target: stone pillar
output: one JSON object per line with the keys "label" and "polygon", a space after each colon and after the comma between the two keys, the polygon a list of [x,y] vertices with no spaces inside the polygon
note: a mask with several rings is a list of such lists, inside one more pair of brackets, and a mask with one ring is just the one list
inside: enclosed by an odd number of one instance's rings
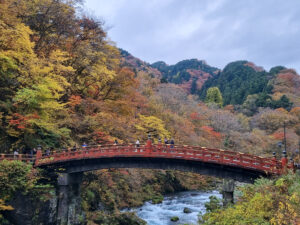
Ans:
{"label": "stone pillar", "polygon": [[58,177],[58,185],[57,192],[58,196],[57,219],[57,225],[79,225],[84,223],[84,217],[82,213],[81,205],[80,190],[80,186],[82,178],[82,173],[71,174],[65,173],[60,173]]}
{"label": "stone pillar", "polygon": [[234,203],[234,199],[233,197],[235,185],[234,180],[230,179],[223,179],[222,191],[223,199],[223,205],[225,208],[228,204],[232,204]]}

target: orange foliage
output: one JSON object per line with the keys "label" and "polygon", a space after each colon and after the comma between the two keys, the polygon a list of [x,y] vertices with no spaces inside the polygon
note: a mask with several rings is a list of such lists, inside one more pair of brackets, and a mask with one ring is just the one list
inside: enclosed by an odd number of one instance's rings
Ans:
{"label": "orange foliage", "polygon": [[296,72],[294,70],[288,69],[290,70],[285,70],[283,71],[279,74],[278,74],[277,78],[279,79],[287,85],[291,87],[292,87],[295,85],[293,84],[295,76],[297,76]]}
{"label": "orange foliage", "polygon": [[273,133],[271,136],[275,139],[279,140],[283,140],[284,138],[284,133],[282,132],[275,132],[277,133]]}
{"label": "orange foliage", "polygon": [[69,105],[71,105],[72,107],[76,107],[75,106],[80,104],[82,100],[83,99],[79,96],[73,95],[69,98]]}
{"label": "orange foliage", "polygon": [[300,117],[300,107],[294,107],[290,112],[291,114],[298,117],[299,119]]}
{"label": "orange foliage", "polygon": [[287,110],[281,107],[282,108],[279,108],[275,109],[275,111],[283,113],[286,113],[287,115],[288,111]]}
{"label": "orange foliage", "polygon": [[221,133],[214,131],[214,129],[212,127],[208,126],[202,126],[201,129],[210,135],[216,138],[221,138]]}

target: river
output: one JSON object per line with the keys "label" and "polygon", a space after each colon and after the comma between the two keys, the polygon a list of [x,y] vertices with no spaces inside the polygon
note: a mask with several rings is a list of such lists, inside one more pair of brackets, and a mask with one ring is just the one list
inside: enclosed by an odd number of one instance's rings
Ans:
{"label": "river", "polygon": [[[149,202],[147,202],[142,206],[138,208],[127,210],[130,211],[134,211],[140,218],[144,220],[150,225],[168,225],[191,224],[197,224],[199,212],[205,213],[205,203],[209,201],[209,197],[213,195],[221,199],[221,194],[217,191],[211,191],[207,192],[199,191],[187,191],[165,196],[164,201],[160,204],[152,204]],[[170,217],[171,218],[175,216],[179,217],[179,222],[174,222],[170,221]],[[183,212],[185,207],[190,209],[191,213],[187,214]]]}

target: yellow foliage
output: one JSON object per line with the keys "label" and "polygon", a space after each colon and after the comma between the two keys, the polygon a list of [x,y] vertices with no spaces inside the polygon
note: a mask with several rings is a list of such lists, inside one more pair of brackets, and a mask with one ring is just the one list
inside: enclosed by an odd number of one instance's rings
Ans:
{"label": "yellow foliage", "polygon": [[218,210],[208,213],[203,216],[203,224],[208,225],[225,225],[230,224],[234,225],[239,224],[244,225],[258,225],[289,225],[296,224],[296,220],[300,218],[300,211],[299,207],[300,203],[299,182],[299,176],[294,174],[291,174],[284,176],[275,181],[264,179],[257,180],[255,184],[246,186],[242,188],[242,197],[236,204],[231,207]]}
{"label": "yellow foliage", "polygon": [[4,211],[13,210],[13,207],[10,206],[5,204],[4,200],[0,199],[0,211]]}
{"label": "yellow foliage", "polygon": [[135,125],[136,130],[137,128],[138,133],[141,137],[145,136],[146,133],[150,132],[153,136],[158,137],[165,138],[163,137],[170,138],[171,136],[171,135],[169,131],[165,128],[165,122],[160,119],[154,116],[145,116],[140,114],[139,117],[139,123]]}

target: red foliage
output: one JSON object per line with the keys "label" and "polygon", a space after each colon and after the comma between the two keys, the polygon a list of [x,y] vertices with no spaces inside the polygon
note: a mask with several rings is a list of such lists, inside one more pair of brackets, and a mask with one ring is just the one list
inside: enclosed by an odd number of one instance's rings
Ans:
{"label": "red foliage", "polygon": [[12,119],[10,119],[9,122],[10,125],[14,126],[19,129],[24,129],[29,126],[30,126],[30,123],[29,125],[28,120],[33,119],[37,119],[40,117],[36,114],[38,113],[31,114],[26,116],[24,116],[18,113],[14,113],[12,117],[14,118]]}
{"label": "red foliage", "polygon": [[251,62],[247,62],[247,63],[243,65],[248,66],[252,68],[257,72],[260,72],[264,70],[263,67],[256,66],[255,64]]}
{"label": "red foliage", "polygon": [[206,116],[200,115],[200,114],[196,112],[192,112],[190,115],[190,118],[193,120],[206,120],[208,119],[204,117]]}
{"label": "red foliage", "polygon": [[201,129],[210,135],[216,138],[221,138],[221,133],[214,131],[215,130],[211,127],[207,126],[202,126]]}
{"label": "red foliage", "polygon": [[93,137],[94,141],[100,144],[102,144],[110,142],[110,136],[103,132],[101,131],[97,130],[92,134],[94,134]]}
{"label": "red foliage", "polygon": [[120,170],[120,173],[124,175],[129,175],[128,171],[126,170]]}
{"label": "red foliage", "polygon": [[299,77],[295,71],[290,69],[288,70],[284,70],[279,74],[277,75],[277,79],[279,80],[285,85],[289,87],[295,87],[295,86],[297,82],[297,79],[299,82]]}
{"label": "red foliage", "polygon": [[272,137],[275,139],[279,140],[283,140],[284,138],[284,133],[282,132],[277,132],[273,134],[272,133]]}
{"label": "red foliage", "polygon": [[190,118],[193,120],[198,120],[199,118],[199,114],[197,112],[193,112],[190,114]]}

